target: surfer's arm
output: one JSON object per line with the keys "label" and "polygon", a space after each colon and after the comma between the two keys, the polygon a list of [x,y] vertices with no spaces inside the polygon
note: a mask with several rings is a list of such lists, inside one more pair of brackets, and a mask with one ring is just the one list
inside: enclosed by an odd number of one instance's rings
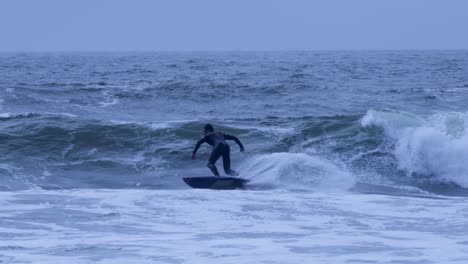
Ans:
{"label": "surfer's arm", "polygon": [[244,147],[238,138],[234,136],[228,134],[224,134],[225,141],[226,140],[234,140],[239,146],[241,151],[244,151]]}
{"label": "surfer's arm", "polygon": [[193,151],[192,156],[194,156],[200,147],[200,145],[206,142],[206,136],[204,137],[197,142],[194,150]]}

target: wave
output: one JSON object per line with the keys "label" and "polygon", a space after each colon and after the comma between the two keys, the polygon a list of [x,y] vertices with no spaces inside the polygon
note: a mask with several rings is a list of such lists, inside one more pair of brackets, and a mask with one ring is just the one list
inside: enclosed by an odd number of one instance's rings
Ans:
{"label": "wave", "polygon": [[[87,119],[75,115],[65,114],[29,113],[13,114],[4,112],[0,117],[0,149],[7,154],[0,157],[0,163],[5,168],[16,169],[0,169],[0,173],[10,179],[6,185],[11,185],[11,179],[21,182],[28,186],[40,186],[48,188],[71,188],[94,187],[105,188],[154,186],[156,182],[160,186],[174,186],[174,182],[179,180],[173,175],[186,175],[187,171],[208,174],[204,161],[192,163],[189,158],[195,142],[200,136],[200,129],[207,120],[185,120],[165,122],[124,122]],[[216,129],[239,136],[253,153],[289,152],[299,143],[297,133],[311,129],[305,123],[323,123],[324,129],[330,131],[330,124],[342,118],[317,118],[313,117],[280,119],[275,117],[263,119],[252,119],[216,120]],[[279,154],[271,157],[295,160],[297,164],[301,158],[299,154],[281,158]],[[207,158],[210,149],[203,147],[200,151],[201,159]],[[250,168],[255,160],[240,165],[240,169]],[[233,153],[233,162],[239,165],[242,161]]]}
{"label": "wave", "polygon": [[277,188],[289,188],[303,190],[338,191],[344,191],[354,187],[355,180],[350,172],[331,161],[317,156],[313,156],[303,153],[273,153],[271,154],[264,154],[253,157],[242,164],[241,174],[253,179],[252,184],[260,186],[269,186]]}
{"label": "wave", "polygon": [[36,186],[44,188],[185,188],[180,177],[210,174],[205,164],[211,148],[204,146],[199,150],[199,160],[191,161],[190,155],[196,141],[201,136],[200,130],[204,123],[213,121],[216,129],[238,136],[247,148],[248,154],[240,156],[235,145],[231,147],[233,168],[240,171],[242,176],[251,179],[253,188],[281,188],[332,191],[355,190],[369,192],[369,186],[376,191],[392,186],[396,192],[414,188],[436,193],[460,193],[459,188],[468,188],[467,174],[468,140],[466,129],[468,114],[460,113],[442,113],[425,117],[405,112],[386,110],[370,110],[364,115],[336,116],[323,116],[247,118],[208,120],[201,119],[160,122],[127,122],[91,119],[69,114],[27,113],[18,114],[0,113],[0,151],[5,154],[0,157],[0,189],[30,188]]}
{"label": "wave", "polygon": [[374,126],[382,128],[386,136],[391,139],[393,152],[398,164],[398,168],[406,172],[408,176],[413,177],[422,176],[429,177],[432,181],[448,182],[452,182],[464,188],[468,188],[468,148],[468,113],[439,113],[424,117],[420,117],[409,113],[396,111],[385,111],[369,110],[362,120],[362,125],[366,127],[370,126]]}
{"label": "wave", "polygon": [[[139,179],[120,181],[124,184],[117,184],[119,175],[134,175],[145,178],[148,174],[165,165],[165,161],[161,157],[170,157],[175,151],[171,143],[172,131],[162,128],[157,130],[149,124],[107,122],[103,121],[82,119],[72,115],[59,115],[27,113],[25,114],[2,114],[0,118],[0,126],[3,130],[0,134],[0,148],[4,154],[0,159],[0,164],[6,168],[12,167],[20,169],[12,170],[0,170],[0,173],[10,179],[15,178],[22,182],[27,182],[33,185],[40,185],[68,187],[78,188],[93,182],[92,186],[103,187],[117,186],[128,187]],[[114,184],[104,184],[105,179],[113,179]],[[84,175],[94,175],[89,177]],[[65,184],[63,179],[67,179]]]}

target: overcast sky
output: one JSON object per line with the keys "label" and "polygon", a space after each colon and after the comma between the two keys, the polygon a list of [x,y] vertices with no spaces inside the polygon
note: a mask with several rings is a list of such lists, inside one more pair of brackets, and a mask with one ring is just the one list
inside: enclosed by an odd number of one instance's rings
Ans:
{"label": "overcast sky", "polygon": [[397,49],[468,49],[468,0],[194,0],[0,0],[0,51],[140,51],[217,50],[338,50]]}

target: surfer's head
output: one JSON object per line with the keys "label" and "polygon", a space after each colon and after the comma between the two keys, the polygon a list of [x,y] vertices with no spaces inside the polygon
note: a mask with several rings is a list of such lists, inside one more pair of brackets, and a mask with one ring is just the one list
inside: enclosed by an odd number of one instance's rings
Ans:
{"label": "surfer's head", "polygon": [[205,124],[203,128],[203,133],[205,134],[210,132],[214,132],[214,129],[212,125],[210,124]]}

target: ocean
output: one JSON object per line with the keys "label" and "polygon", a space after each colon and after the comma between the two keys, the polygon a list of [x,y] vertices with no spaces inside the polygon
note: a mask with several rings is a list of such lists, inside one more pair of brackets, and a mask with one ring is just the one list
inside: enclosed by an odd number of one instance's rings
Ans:
{"label": "ocean", "polygon": [[[468,263],[468,51],[323,51],[239,52],[19,53],[0,53],[0,263],[278,263]],[[250,181],[245,189],[224,191],[192,189],[182,181],[182,177],[211,175],[206,165],[212,147],[203,144],[195,160],[191,160],[191,153],[205,123],[213,124],[215,130],[238,136],[247,150],[241,153],[234,142],[230,143],[232,167]],[[222,172],[222,159],[216,164]]]}

